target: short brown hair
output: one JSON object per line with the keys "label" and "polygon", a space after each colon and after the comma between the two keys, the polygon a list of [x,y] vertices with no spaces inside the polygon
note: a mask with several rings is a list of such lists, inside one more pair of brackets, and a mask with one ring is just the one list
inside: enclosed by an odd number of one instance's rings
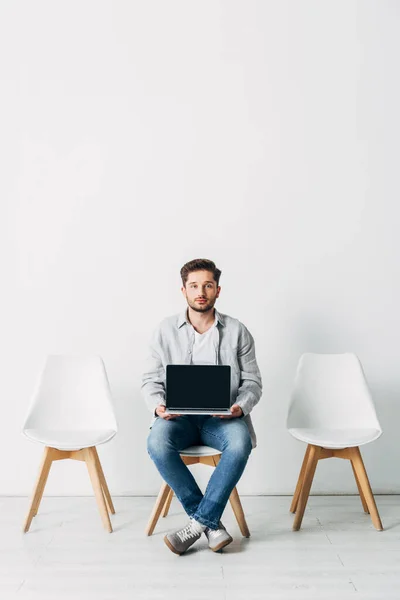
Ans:
{"label": "short brown hair", "polygon": [[189,273],[196,271],[203,270],[212,272],[214,279],[218,287],[221,274],[221,270],[218,269],[213,261],[206,259],[195,259],[188,262],[181,268],[180,273],[182,280],[183,285],[185,288]]}

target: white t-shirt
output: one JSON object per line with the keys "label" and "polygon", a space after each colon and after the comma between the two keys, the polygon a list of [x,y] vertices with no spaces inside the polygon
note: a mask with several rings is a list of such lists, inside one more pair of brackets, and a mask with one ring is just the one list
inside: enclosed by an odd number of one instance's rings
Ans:
{"label": "white t-shirt", "polygon": [[193,349],[192,360],[192,364],[216,364],[216,354],[213,340],[215,331],[214,329],[217,324],[217,318],[213,325],[205,332],[201,334],[194,330],[195,339]]}

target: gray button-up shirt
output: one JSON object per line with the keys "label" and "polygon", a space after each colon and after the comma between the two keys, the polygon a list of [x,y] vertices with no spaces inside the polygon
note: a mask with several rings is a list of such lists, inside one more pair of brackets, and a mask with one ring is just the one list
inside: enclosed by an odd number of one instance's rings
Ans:
{"label": "gray button-up shirt", "polygon": [[[231,365],[231,404],[238,404],[242,409],[245,421],[249,429],[253,448],[256,446],[256,438],[250,415],[251,411],[261,398],[262,392],[262,382],[260,372],[256,361],[254,340],[247,328],[238,320],[227,315],[221,314],[215,308],[215,314],[217,321],[217,326],[213,328],[213,342],[215,353],[215,364]],[[155,419],[154,414],[155,408],[160,404],[165,405],[166,364],[191,364],[194,341],[194,331],[187,317],[187,309],[182,313],[164,319],[153,333],[145,372],[142,378],[142,393],[149,409],[153,415],[151,426]]]}

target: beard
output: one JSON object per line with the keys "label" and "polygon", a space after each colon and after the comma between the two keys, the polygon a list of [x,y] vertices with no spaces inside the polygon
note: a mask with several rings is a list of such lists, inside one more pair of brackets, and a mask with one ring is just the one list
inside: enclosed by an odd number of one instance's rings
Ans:
{"label": "beard", "polygon": [[195,302],[190,301],[187,299],[188,304],[190,308],[197,312],[202,313],[208,312],[209,311],[213,309],[216,301],[216,298],[212,300],[207,300],[205,304],[198,304]]}

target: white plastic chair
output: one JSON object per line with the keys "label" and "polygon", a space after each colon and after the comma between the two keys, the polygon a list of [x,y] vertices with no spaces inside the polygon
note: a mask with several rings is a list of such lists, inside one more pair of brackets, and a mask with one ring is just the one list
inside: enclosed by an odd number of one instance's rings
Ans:
{"label": "white plastic chair", "polygon": [[[180,451],[180,455],[185,465],[190,465],[198,463],[205,464],[214,467],[216,467],[220,459],[222,452],[214,448],[203,445],[198,446],[192,446]],[[160,516],[166,517],[167,516],[174,492],[167,483],[163,482],[155,505],[146,528],[146,533],[148,536],[152,535]],[[250,534],[236,486],[232,491],[229,499],[241,532],[244,537],[250,537]]]}
{"label": "white plastic chair", "polygon": [[355,354],[320,354],[306,353],[301,357],[298,365],[294,388],[288,413],[287,426],[289,433],[297,439],[308,444],[290,510],[296,514],[293,526],[295,532],[300,529],[318,460],[331,457],[350,459],[364,511],[370,513],[373,524],[378,531],[383,529],[365,468],[362,459],[359,446],[376,440],[382,432],[360,362]]}
{"label": "white plastic chair", "polygon": [[96,446],[112,439],[117,432],[117,425],[108,381],[103,360],[98,356],[81,356],[49,355],[35,390],[23,429],[23,434],[30,440],[44,444],[45,448],[39,474],[24,527],[25,533],[29,530],[33,517],[37,514],[52,461],[69,458],[86,462],[103,523],[108,532],[112,531],[109,513],[115,513],[112,501],[97,452]]}

